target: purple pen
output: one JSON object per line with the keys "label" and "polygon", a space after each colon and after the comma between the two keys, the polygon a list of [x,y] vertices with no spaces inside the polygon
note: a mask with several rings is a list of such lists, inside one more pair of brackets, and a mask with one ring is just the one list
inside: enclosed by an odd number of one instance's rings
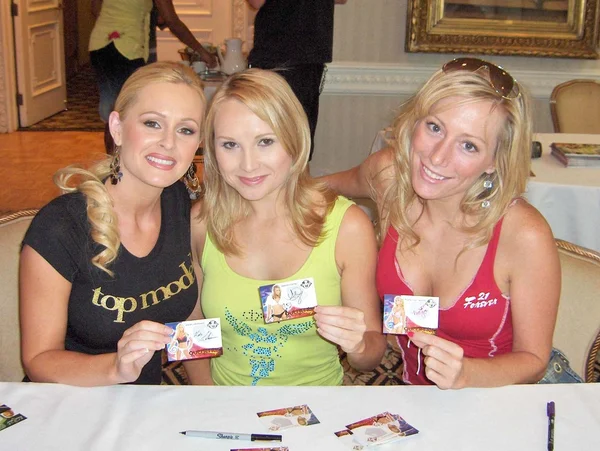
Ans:
{"label": "purple pen", "polygon": [[548,451],[554,451],[554,435],[555,413],[555,405],[554,401],[547,402],[548,429],[547,447]]}

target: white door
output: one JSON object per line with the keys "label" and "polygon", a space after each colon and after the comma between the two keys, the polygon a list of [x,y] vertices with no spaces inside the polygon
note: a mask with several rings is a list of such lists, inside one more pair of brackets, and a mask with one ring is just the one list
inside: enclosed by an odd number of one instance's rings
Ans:
{"label": "white door", "polygon": [[66,105],[66,83],[64,57],[62,0],[19,0],[15,2],[17,14],[13,16],[14,23],[16,54],[17,80],[19,99],[19,115],[21,127],[27,127],[65,109]]}

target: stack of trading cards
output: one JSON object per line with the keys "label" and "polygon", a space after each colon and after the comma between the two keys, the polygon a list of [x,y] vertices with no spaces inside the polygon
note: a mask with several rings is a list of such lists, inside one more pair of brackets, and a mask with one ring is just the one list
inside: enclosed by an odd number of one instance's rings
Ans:
{"label": "stack of trading cards", "polygon": [[384,295],[383,329],[383,333],[396,334],[405,334],[411,331],[421,331],[433,334],[438,327],[439,309],[439,297],[425,296],[391,295]]}
{"label": "stack of trading cards", "polygon": [[171,341],[166,346],[168,361],[172,361],[216,357],[223,354],[220,320],[219,318],[210,318],[201,320],[165,323],[174,330]]}
{"label": "stack of trading cards", "polygon": [[271,431],[278,431],[299,426],[308,426],[320,423],[308,405],[300,405],[291,407],[283,408],[267,411],[257,413],[260,421]]}
{"label": "stack of trading cards", "polygon": [[15,413],[10,407],[4,404],[0,404],[0,431],[12,426],[28,418],[19,413]]}
{"label": "stack of trading cards", "polygon": [[346,425],[346,429],[336,432],[335,435],[349,448],[355,450],[360,450],[396,441],[409,436],[417,434],[419,431],[404,420],[400,415],[387,412],[386,412]]}
{"label": "stack of trading cards", "polygon": [[274,446],[270,446],[267,448],[233,448],[229,451],[290,451],[290,449],[286,446],[278,446],[272,447]]}
{"label": "stack of trading cards", "polygon": [[252,448],[236,448],[229,450],[232,451],[289,451],[289,448],[286,446],[278,446],[276,447],[272,447]]}
{"label": "stack of trading cards", "polygon": [[315,287],[313,278],[306,278],[269,285],[259,287],[259,293],[261,301],[265,323],[271,323],[314,315],[314,309],[317,305],[317,300]]}

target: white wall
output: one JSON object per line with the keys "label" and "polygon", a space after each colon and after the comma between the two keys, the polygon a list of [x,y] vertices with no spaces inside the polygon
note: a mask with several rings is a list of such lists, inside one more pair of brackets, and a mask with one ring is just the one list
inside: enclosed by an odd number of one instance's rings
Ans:
{"label": "white wall", "polygon": [[[404,52],[406,23],[407,0],[348,0],[347,5],[336,5],[334,39],[334,61],[330,66],[324,91],[321,97],[319,120],[315,141],[315,154],[311,163],[311,172],[316,175],[342,170],[358,164],[367,154],[377,130],[389,124],[396,107],[413,93],[436,70],[446,61],[457,56],[453,54],[409,53]],[[552,128],[548,102],[552,88],[560,82],[575,78],[589,78],[600,79],[600,60],[588,60],[557,58],[539,58],[519,56],[481,56],[506,68],[534,97],[534,129],[538,132],[551,132]]]}

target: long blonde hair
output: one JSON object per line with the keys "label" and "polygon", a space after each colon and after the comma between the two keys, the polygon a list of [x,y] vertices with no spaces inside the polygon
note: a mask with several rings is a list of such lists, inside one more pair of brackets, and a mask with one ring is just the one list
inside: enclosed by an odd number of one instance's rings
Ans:
{"label": "long blonde hair", "polygon": [[250,69],[230,76],[219,88],[212,99],[206,119],[205,127],[204,178],[205,192],[200,218],[206,219],[208,232],[215,245],[222,253],[235,255],[240,253],[240,248],[234,237],[234,225],[248,216],[250,209],[249,203],[233,188],[226,183],[221,174],[217,162],[214,135],[214,122],[220,107],[226,100],[234,99],[242,103],[261,119],[268,124],[281,142],[283,147],[292,158],[292,165],[285,186],[285,204],[290,214],[293,230],[302,242],[311,247],[316,246],[323,237],[322,232],[327,214],[333,206],[336,196],[322,183],[310,177],[307,166],[310,148],[310,135],[307,117],[302,106],[285,80],[275,72],[257,69]]}
{"label": "long blonde hair", "polygon": [[[113,206],[113,201],[104,184],[104,180],[111,174],[111,166],[115,158],[114,154],[95,164],[88,169],[72,166],[58,170],[54,176],[54,183],[64,192],[82,192],[86,198],[88,220],[91,226],[91,236],[92,240],[105,248],[91,259],[92,264],[111,276],[115,274],[107,267],[117,258],[120,245],[117,216]],[[195,90],[204,105],[206,101],[201,80],[191,68],[173,62],[156,62],[142,67],[133,73],[124,84],[116,101],[114,111],[118,112],[121,120],[125,118],[137,100],[139,92],[146,86],[156,83],[184,84]]]}
{"label": "long blonde hair", "polygon": [[[520,95],[513,99],[502,98],[495,90],[487,79],[480,74],[466,71],[444,72],[440,70],[433,75],[418,92],[403,105],[393,124],[394,136],[394,159],[395,177],[383,194],[383,204],[389,207],[382,219],[382,238],[391,224],[409,247],[416,246],[420,241],[407,215],[410,206],[417,202],[424,204],[426,200],[419,198],[412,187],[410,158],[413,133],[419,121],[433,112],[438,101],[452,97],[463,98],[461,102],[468,103],[486,100],[493,102],[493,108],[500,108],[505,114],[504,126],[500,130],[494,156],[495,172],[491,174],[482,174],[466,192],[460,204],[460,210],[466,217],[475,218],[474,225],[463,224],[464,229],[475,237],[464,250],[488,243],[495,225],[504,214],[512,200],[524,193],[529,174],[532,136],[529,95],[519,85]],[[484,188],[484,180],[489,180],[493,185],[492,189]],[[490,202],[487,208],[482,207],[483,202]]]}

